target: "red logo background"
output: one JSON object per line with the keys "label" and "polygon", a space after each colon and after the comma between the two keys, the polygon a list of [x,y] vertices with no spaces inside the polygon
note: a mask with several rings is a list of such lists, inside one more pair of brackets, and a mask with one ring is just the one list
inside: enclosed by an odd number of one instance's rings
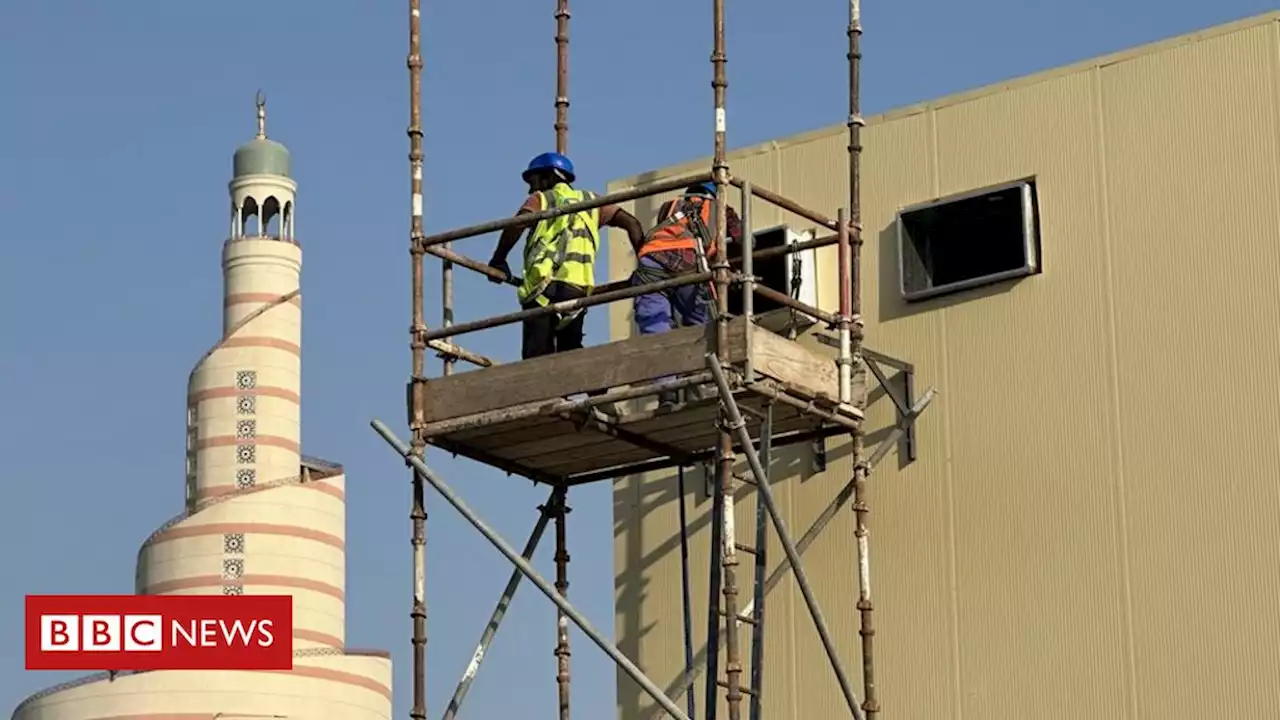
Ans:
{"label": "red logo background", "polygon": [[[25,604],[25,649],[26,669],[90,671],[117,670],[290,670],[293,664],[292,600],[291,596],[121,595],[57,596],[29,596]],[[42,650],[42,615],[162,616],[163,622],[160,631],[161,649],[157,651]],[[256,621],[270,620],[272,641],[268,647],[259,646],[260,634],[251,635],[247,644],[239,637],[229,646],[219,630],[215,647],[191,647],[179,636],[179,646],[172,646],[174,621],[187,626],[205,620],[223,621],[229,625],[239,620],[243,629]]]}

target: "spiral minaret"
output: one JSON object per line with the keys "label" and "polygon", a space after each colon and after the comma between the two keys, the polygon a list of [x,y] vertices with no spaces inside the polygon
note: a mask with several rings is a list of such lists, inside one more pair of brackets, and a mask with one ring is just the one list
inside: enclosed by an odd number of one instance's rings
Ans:
{"label": "spiral minaret", "polygon": [[265,100],[258,96],[258,135],[234,153],[230,234],[222,250],[224,320],[221,338],[196,364],[187,383],[185,511],[157,529],[140,547],[135,588],[139,594],[198,594],[291,595],[294,599],[294,670],[290,672],[155,672],[91,676],[38,693],[17,706],[13,720],[142,720],[256,717],[356,720],[391,717],[391,664],[387,652],[347,650],[345,639],[345,475],[341,465],[301,455],[301,249],[294,234],[296,184],[290,176],[290,154],[283,145],[267,138]]}

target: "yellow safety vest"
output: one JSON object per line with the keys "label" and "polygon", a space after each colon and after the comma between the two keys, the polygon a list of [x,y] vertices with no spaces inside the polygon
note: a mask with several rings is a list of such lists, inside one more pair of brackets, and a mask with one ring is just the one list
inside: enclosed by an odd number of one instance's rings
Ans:
{"label": "yellow safety vest", "polygon": [[[521,304],[525,304],[532,299],[544,306],[550,303],[543,293],[551,282],[555,281],[575,286],[589,293],[594,287],[594,266],[599,244],[599,210],[593,209],[538,222],[526,241],[524,260],[524,280],[517,292]],[[551,190],[538,193],[540,204],[540,211],[595,199],[597,195],[589,191],[576,190],[564,183],[558,183]]]}

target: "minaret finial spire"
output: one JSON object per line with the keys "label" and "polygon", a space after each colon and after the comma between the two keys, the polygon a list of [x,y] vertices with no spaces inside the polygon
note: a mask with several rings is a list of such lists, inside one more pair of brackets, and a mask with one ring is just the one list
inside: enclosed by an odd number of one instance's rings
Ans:
{"label": "minaret finial spire", "polygon": [[266,99],[263,91],[259,90],[256,95],[255,100],[257,111],[257,138],[266,138]]}

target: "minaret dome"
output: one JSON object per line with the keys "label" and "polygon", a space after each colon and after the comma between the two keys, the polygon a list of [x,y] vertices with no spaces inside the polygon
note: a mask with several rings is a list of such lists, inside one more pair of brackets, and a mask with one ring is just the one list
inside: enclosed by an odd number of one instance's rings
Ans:
{"label": "minaret dome", "polygon": [[296,183],[290,178],[291,162],[290,153],[284,145],[268,138],[266,132],[266,104],[264,95],[260,90],[256,97],[257,117],[257,132],[254,138],[237,149],[233,159],[233,179],[230,184],[232,207],[231,237],[268,237],[289,242],[294,241],[294,200],[296,193]]}

